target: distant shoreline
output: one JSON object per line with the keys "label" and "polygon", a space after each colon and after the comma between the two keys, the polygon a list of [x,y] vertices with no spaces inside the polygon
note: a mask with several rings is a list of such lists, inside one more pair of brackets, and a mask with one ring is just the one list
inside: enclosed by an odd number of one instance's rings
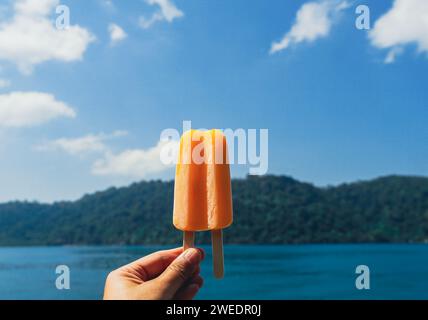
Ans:
{"label": "distant shoreline", "polygon": [[[101,190],[90,192],[85,193],[81,196],[74,199],[66,200],[42,201],[37,200],[19,199],[13,199],[5,201],[0,202],[0,206],[8,204],[18,203],[22,203],[46,205],[51,206],[51,205],[66,204],[77,202],[86,197],[109,191],[110,190],[118,190],[122,189],[129,188],[136,184],[143,183],[160,182],[169,184],[170,183],[174,184],[174,179],[168,179],[164,180],[160,179],[151,179],[138,182],[133,182],[123,186],[111,186]],[[421,175],[403,174],[404,175],[396,174],[387,174],[383,175],[376,176],[372,178],[358,179],[350,181],[341,182],[330,184],[317,184],[313,182],[302,180],[298,180],[302,183],[314,186],[315,188],[322,189],[328,189],[357,184],[364,183],[386,178],[396,177],[407,178],[424,179],[428,179],[428,176]],[[288,177],[287,175],[277,174],[267,174],[260,177]],[[249,175],[245,177],[238,177],[231,179],[234,181],[245,181],[249,177],[253,177]]]}
{"label": "distant shoreline", "polygon": [[[428,243],[428,177],[391,176],[326,188],[319,188],[286,176],[269,176],[249,176],[245,179],[232,179],[234,222],[224,233],[224,242],[232,244],[301,244]],[[182,233],[172,225],[172,215],[174,192],[174,182],[151,181],[135,183],[128,187],[111,189],[86,196],[76,202],[61,202],[50,205],[24,202],[17,202],[0,205],[0,246],[116,245],[134,245],[143,244],[178,245],[182,243]],[[197,233],[196,243],[211,243],[210,232]]]}
{"label": "distant shoreline", "polygon": [[[315,247],[322,246],[370,246],[374,245],[379,246],[387,246],[391,245],[398,246],[412,246],[414,245],[427,246],[428,242],[422,242],[420,243],[317,243],[295,244],[224,244],[225,247],[232,247],[236,246],[243,247],[261,247],[265,246],[274,247],[276,246],[281,247],[285,246],[294,247],[307,247],[311,246]],[[134,248],[141,248],[145,247],[150,248],[163,248],[167,247],[174,248],[180,246],[168,245],[146,245],[142,244],[140,245],[32,245],[22,246],[18,245],[14,246],[0,246],[0,249],[39,248],[105,248]],[[211,244],[201,244],[200,247],[205,248],[211,248]]]}

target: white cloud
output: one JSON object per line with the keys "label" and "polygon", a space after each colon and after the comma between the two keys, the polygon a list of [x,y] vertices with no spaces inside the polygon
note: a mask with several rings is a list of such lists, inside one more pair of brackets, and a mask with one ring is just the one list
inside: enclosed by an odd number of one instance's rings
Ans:
{"label": "white cloud", "polygon": [[90,134],[82,137],[74,138],[62,138],[47,142],[37,146],[35,149],[39,151],[60,150],[74,156],[79,156],[90,153],[100,153],[109,152],[109,147],[105,143],[106,141],[114,138],[121,137],[127,135],[127,131],[116,131],[111,134],[106,134],[102,133],[98,134]]}
{"label": "white cloud", "polygon": [[66,62],[81,60],[89,44],[94,40],[94,36],[87,30],[77,25],[71,25],[67,28],[62,30],[56,28],[55,23],[50,17],[50,13],[54,12],[55,7],[59,4],[59,0],[15,0],[14,5],[14,16],[8,21],[4,21],[0,23],[0,60],[8,61],[17,65],[20,71],[27,74],[32,72],[34,66],[41,63],[51,60],[56,60]]}
{"label": "white cloud", "polygon": [[76,112],[70,107],[63,102],[56,100],[54,96],[50,94],[37,92],[12,92],[12,93],[0,95],[0,127],[28,127],[42,124],[59,117],[63,117],[72,118],[76,117]]}
{"label": "white cloud", "polygon": [[115,6],[112,0],[99,0],[99,2],[101,5],[103,7],[108,10],[114,10],[115,8]]}
{"label": "white cloud", "polygon": [[270,53],[272,54],[288,48],[291,44],[297,44],[303,42],[312,42],[320,38],[326,37],[330,31],[333,23],[339,12],[344,10],[351,5],[345,1],[327,0],[323,0],[316,2],[310,2],[303,4],[297,13],[295,22],[290,31],[278,42],[272,43]]}
{"label": "white cloud", "polygon": [[403,47],[410,44],[415,44],[420,52],[428,53],[428,0],[395,0],[392,8],[377,20],[373,28],[370,32],[370,39],[372,45],[380,49],[390,49],[384,63],[391,63],[395,61],[397,55],[403,51]]}
{"label": "white cloud", "polygon": [[127,34],[126,33],[119,25],[113,23],[109,25],[109,30],[111,43],[112,45],[116,44],[121,41],[127,38]]}
{"label": "white cloud", "polygon": [[0,88],[4,88],[9,87],[11,83],[10,82],[10,81],[6,79],[1,79],[0,77]]}
{"label": "white cloud", "polygon": [[151,5],[158,5],[160,8],[161,12],[165,19],[169,22],[171,22],[176,18],[182,17],[184,15],[182,11],[177,8],[171,0],[147,0],[147,2]]}
{"label": "white cloud", "polygon": [[384,60],[385,64],[390,64],[395,62],[397,56],[401,54],[403,52],[403,48],[399,47],[393,47],[388,53]]}
{"label": "white cloud", "polygon": [[156,22],[164,20],[164,19],[161,13],[157,12],[156,12],[149,18],[148,18],[141,16],[139,19],[139,24],[143,29],[147,29],[151,27]]}
{"label": "white cloud", "polygon": [[126,150],[117,154],[110,153],[106,153],[104,158],[98,160],[93,164],[92,171],[93,175],[108,176],[120,176],[136,178],[145,178],[151,175],[160,173],[174,166],[173,162],[168,165],[164,164],[161,160],[161,153],[165,151],[164,147],[176,149],[178,145],[178,141],[171,141],[169,142],[160,142],[154,147],[147,149],[136,149]]}
{"label": "white cloud", "polygon": [[89,134],[82,137],[74,138],[62,138],[51,141],[35,146],[35,151],[46,151],[59,150],[73,156],[83,156],[91,154],[95,154],[98,158],[92,163],[91,174],[98,176],[108,176],[140,179],[155,175],[163,172],[173,167],[177,156],[179,145],[179,141],[159,141],[157,145],[151,148],[145,149],[130,149],[114,153],[108,144],[108,140],[127,135],[127,131],[116,131],[110,134]]}
{"label": "white cloud", "polygon": [[142,16],[139,20],[139,23],[142,28],[146,29],[150,27],[155,23],[161,21],[166,21],[170,23],[173,22],[174,19],[179,18],[184,16],[184,14],[181,10],[176,7],[174,3],[170,0],[145,0],[150,5],[157,5],[159,8],[159,10],[152,14],[152,16],[148,18]]}

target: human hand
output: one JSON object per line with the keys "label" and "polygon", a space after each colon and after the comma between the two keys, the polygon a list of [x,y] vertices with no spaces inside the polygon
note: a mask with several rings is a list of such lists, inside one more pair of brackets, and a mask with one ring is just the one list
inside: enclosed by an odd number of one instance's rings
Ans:
{"label": "human hand", "polygon": [[108,275],[105,286],[104,295],[104,300],[157,300],[180,299],[186,300],[191,299],[196,295],[203,283],[203,280],[200,275],[200,263],[204,257],[204,253],[202,249],[190,248],[183,252],[183,247],[169,250],[159,251],[149,255],[113,271]]}

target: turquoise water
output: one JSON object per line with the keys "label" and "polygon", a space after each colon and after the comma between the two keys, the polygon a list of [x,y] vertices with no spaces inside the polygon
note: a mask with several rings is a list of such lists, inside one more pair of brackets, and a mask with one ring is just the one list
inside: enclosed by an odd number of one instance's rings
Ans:
{"label": "turquoise water", "polygon": [[[225,246],[226,275],[222,281],[214,280],[212,276],[210,249],[206,248],[208,255],[202,266],[202,272],[205,279],[205,285],[198,294],[198,299],[428,299],[428,245],[306,245],[294,246],[285,245],[281,246]],[[101,299],[106,274],[111,270],[154,251],[166,247],[46,247],[24,248],[0,248],[0,299]],[[55,267],[64,264],[71,269],[71,289],[59,291],[55,286]],[[367,265],[370,269],[370,290],[357,290],[355,286],[355,269],[357,265]]]}

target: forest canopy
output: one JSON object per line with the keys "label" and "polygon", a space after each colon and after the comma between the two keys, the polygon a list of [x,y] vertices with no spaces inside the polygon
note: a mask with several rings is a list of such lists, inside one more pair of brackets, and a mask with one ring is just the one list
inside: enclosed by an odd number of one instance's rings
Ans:
{"label": "forest canopy", "polygon": [[[420,177],[390,176],[367,181],[322,188],[284,176],[249,176],[244,179],[234,179],[232,183],[234,214],[234,224],[224,232],[225,243],[248,244],[352,243],[387,242],[428,242],[428,178]],[[26,202],[12,202],[0,205],[0,245],[48,245],[89,244],[94,245],[109,244],[180,244],[182,234],[172,226],[172,215],[174,182],[146,181],[121,188],[113,188],[85,196],[76,202],[58,202],[50,205]],[[210,241],[209,232],[197,233],[197,243]]]}

